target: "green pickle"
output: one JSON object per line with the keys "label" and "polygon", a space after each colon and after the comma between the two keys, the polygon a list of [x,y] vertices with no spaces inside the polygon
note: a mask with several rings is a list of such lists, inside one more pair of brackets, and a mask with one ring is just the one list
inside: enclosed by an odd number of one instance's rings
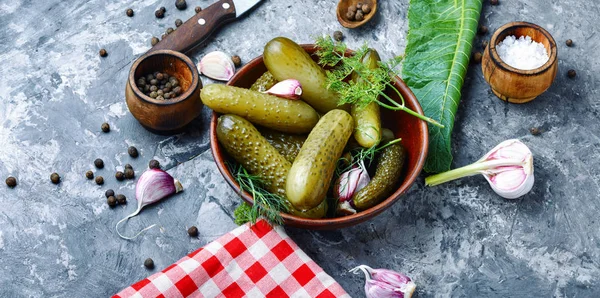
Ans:
{"label": "green pickle", "polygon": [[266,91],[272,87],[277,83],[277,81],[269,71],[267,71],[262,75],[254,82],[250,88],[250,90],[262,92]]}
{"label": "green pickle", "polygon": [[242,88],[217,84],[211,84],[202,88],[200,95],[202,102],[207,106],[216,112],[226,114],[234,114],[242,117],[253,123],[274,129],[279,131],[293,133],[309,133],[319,120],[319,116],[315,110],[306,103],[300,100],[290,100]]}
{"label": "green pickle", "polygon": [[293,41],[284,37],[276,37],[266,44],[263,52],[264,62],[267,68],[274,78],[280,81],[288,79],[296,79],[301,83],[303,92],[301,97],[304,100],[318,111],[323,114],[335,109],[350,110],[348,105],[338,106],[339,98],[338,94],[326,89],[325,84],[327,79],[325,71],[315,62],[305,50]]}
{"label": "green pickle", "polygon": [[285,183],[291,164],[272,146],[266,140],[250,122],[237,115],[223,115],[218,118],[217,131],[217,136],[218,140],[227,152],[233,158],[252,174],[260,177],[266,190],[275,194],[285,196]]}
{"label": "green pickle", "polygon": [[335,109],[324,115],[319,121],[308,137],[291,167],[287,178],[286,187],[286,194],[289,201],[299,210],[308,210],[317,207],[324,200],[333,176],[337,161],[340,157],[347,142],[353,131],[353,120],[349,113],[342,110]]}
{"label": "green pickle", "polygon": [[[361,146],[366,148],[370,148],[378,144],[381,139],[381,129],[380,108],[378,102],[372,102],[361,108],[355,104],[351,104],[351,113],[355,122],[355,126],[354,137]],[[361,61],[370,69],[374,69],[379,67],[378,63],[380,60],[379,54],[373,49],[369,49]],[[353,81],[357,81],[362,79],[355,73],[353,73],[352,78]]]}
{"label": "green pickle", "polygon": [[353,196],[352,200],[357,210],[364,210],[373,207],[392,193],[397,182],[399,181],[404,163],[406,158],[406,152],[404,147],[399,143],[395,143],[383,149],[378,161],[375,174],[367,185]]}
{"label": "green pickle", "polygon": [[307,137],[306,135],[287,134],[266,128],[260,127],[259,126],[258,130],[273,147],[290,162],[294,161],[298,154]]}

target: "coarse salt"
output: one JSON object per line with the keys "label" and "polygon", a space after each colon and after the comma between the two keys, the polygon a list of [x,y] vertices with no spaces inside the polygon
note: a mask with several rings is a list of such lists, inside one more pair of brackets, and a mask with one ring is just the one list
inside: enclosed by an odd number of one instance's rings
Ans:
{"label": "coarse salt", "polygon": [[503,41],[496,46],[496,50],[501,59],[506,63],[512,67],[524,70],[530,70],[538,68],[545,64],[549,59],[546,49],[543,44],[533,41],[530,36],[522,36],[517,39],[515,36],[511,35],[506,37]]}

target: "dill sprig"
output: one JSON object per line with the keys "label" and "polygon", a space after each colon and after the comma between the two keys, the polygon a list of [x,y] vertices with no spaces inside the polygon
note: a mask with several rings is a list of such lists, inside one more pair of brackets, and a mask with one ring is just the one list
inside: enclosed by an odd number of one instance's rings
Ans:
{"label": "dill sprig", "polygon": [[236,223],[239,225],[248,222],[255,223],[260,216],[265,217],[270,223],[277,224],[282,224],[283,222],[280,212],[287,212],[289,208],[284,204],[285,200],[282,196],[271,193],[263,188],[263,183],[260,177],[249,173],[245,168],[238,164],[227,164],[235,179],[240,186],[240,191],[247,191],[253,198],[254,202],[251,207],[244,203],[240,204],[234,212]]}
{"label": "dill sprig", "polygon": [[[343,55],[348,47],[343,42],[335,42],[330,36],[321,36],[316,39],[316,44],[318,48],[316,54],[319,58],[319,64],[332,68],[326,72],[327,79],[326,87],[340,95],[340,104],[356,104],[359,108],[363,108],[372,102],[376,102],[383,107],[392,110],[402,110],[416,117],[439,127],[444,126],[435,120],[415,112],[405,106],[404,98],[398,90],[392,85],[392,78],[397,76],[395,69],[402,61],[402,56],[395,57],[386,62],[379,62],[379,67],[371,69],[361,61],[369,49],[365,44],[355,51],[355,54],[347,57]],[[390,88],[399,96],[400,104],[394,100],[383,91],[387,88]],[[360,80],[348,80],[347,78],[353,74],[361,78]],[[386,101],[380,100],[380,97],[385,99]]]}
{"label": "dill sprig", "polygon": [[352,157],[349,161],[346,157],[341,157],[338,161],[338,166],[336,167],[335,176],[338,177],[343,173],[350,170],[356,166],[363,164],[365,168],[369,168],[375,159],[375,154],[387,147],[393,144],[400,142],[402,138],[398,138],[388,142],[384,144],[382,143],[377,146],[373,146],[369,148],[365,148],[359,147],[351,150],[351,155]]}

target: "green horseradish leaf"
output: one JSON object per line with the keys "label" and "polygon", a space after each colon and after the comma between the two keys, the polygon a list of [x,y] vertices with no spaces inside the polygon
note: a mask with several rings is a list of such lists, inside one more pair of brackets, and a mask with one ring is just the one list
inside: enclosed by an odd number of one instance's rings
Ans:
{"label": "green horseradish leaf", "polygon": [[476,33],[483,0],[411,0],[408,13],[409,27],[408,38],[402,72],[403,79],[415,94],[423,109],[425,115],[439,121],[445,128],[441,128],[430,124],[429,129],[430,140],[428,157],[424,169],[428,172],[439,172],[448,171],[452,162],[451,145],[451,133],[461,94],[461,90],[467,70],[472,46],[472,41]]}

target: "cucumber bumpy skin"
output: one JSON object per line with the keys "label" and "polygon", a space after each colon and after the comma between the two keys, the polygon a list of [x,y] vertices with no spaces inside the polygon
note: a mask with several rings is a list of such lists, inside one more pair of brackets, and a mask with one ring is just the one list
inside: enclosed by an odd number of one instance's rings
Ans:
{"label": "cucumber bumpy skin", "polygon": [[266,91],[272,87],[277,83],[277,81],[270,72],[267,71],[262,75],[254,82],[250,88],[250,90],[261,92],[265,92]]}
{"label": "cucumber bumpy skin", "polygon": [[375,174],[369,183],[362,189],[353,196],[352,200],[357,210],[364,210],[373,207],[392,193],[394,187],[400,178],[406,156],[406,152],[403,146],[399,143],[395,143],[383,149],[378,161]]}
{"label": "cucumber bumpy skin", "polygon": [[[217,138],[226,151],[239,163],[252,174],[260,177],[264,187],[267,191],[281,196],[285,198],[285,183],[291,164],[270,145],[267,141],[250,122],[236,115],[223,115],[218,118],[217,131]],[[327,204],[321,204],[310,210],[304,211],[296,210],[287,198],[284,203],[288,208],[288,213],[296,216],[315,219],[324,217],[327,212]]]}
{"label": "cucumber bumpy skin", "polygon": [[308,133],[315,126],[319,119],[319,116],[313,108],[306,103],[300,100],[290,100],[246,89],[218,84],[212,84],[204,87],[201,91],[200,96],[203,103],[214,111],[224,114],[234,114],[242,117],[253,123],[274,129],[279,131],[291,133]]}
{"label": "cucumber bumpy skin", "polygon": [[[356,103],[351,106],[351,113],[355,121],[355,126],[354,137],[361,146],[366,148],[370,148],[378,144],[381,139],[381,131],[380,108],[378,102],[372,102],[361,109]],[[376,50],[370,48],[362,59],[361,58],[362,63],[370,69],[375,69],[379,67],[378,62],[380,61],[380,57]],[[352,80],[356,82],[363,80],[356,73],[352,73]]]}
{"label": "cucumber bumpy skin", "polygon": [[260,177],[266,190],[272,193],[285,196],[285,183],[291,164],[272,146],[266,140],[250,122],[236,115],[223,115],[218,118],[217,131],[217,138],[226,151],[231,156],[247,170],[252,174]]}
{"label": "cucumber bumpy skin", "polygon": [[329,112],[321,118],[306,140],[294,162],[288,174],[286,185],[286,194],[289,201],[299,210],[309,210],[321,204],[325,197],[333,176],[337,160],[339,159],[348,140],[353,130],[353,120],[350,114],[342,110],[335,109]]}
{"label": "cucumber bumpy skin", "polygon": [[349,110],[349,105],[338,106],[339,96],[325,87],[325,84],[327,80],[325,72],[310,56],[305,50],[293,41],[284,37],[276,37],[270,41],[265,45],[263,55],[265,65],[274,78],[281,81],[288,79],[296,79],[301,83],[303,92],[301,97],[304,100],[318,111],[323,114],[335,109],[340,109]]}
{"label": "cucumber bumpy skin", "polygon": [[290,162],[293,163],[306,139],[306,135],[287,134],[266,128],[260,127],[259,126],[258,130],[273,147]]}

